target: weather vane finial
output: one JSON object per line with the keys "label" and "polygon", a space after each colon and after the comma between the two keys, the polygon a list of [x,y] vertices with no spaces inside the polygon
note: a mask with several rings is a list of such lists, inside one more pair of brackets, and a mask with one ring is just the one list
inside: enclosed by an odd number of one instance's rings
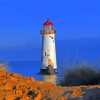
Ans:
{"label": "weather vane finial", "polygon": [[50,18],[49,18],[46,20],[50,21]]}

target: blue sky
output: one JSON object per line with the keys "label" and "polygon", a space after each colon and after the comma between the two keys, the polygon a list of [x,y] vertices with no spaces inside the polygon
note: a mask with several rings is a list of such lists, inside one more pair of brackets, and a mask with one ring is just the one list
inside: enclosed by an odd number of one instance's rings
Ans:
{"label": "blue sky", "polygon": [[83,1],[75,0],[33,0],[0,0],[0,46],[15,46],[27,44],[33,41],[34,43],[34,45],[36,45],[40,44],[41,40],[40,30],[41,30],[43,22],[48,18],[50,18],[53,22],[57,31],[57,34],[56,39],[60,40],[74,38],[94,37],[99,37],[100,35],[100,3],[99,1],[91,0],[81,0]]}
{"label": "blue sky", "polygon": [[[33,56],[39,60],[40,58],[39,59],[41,52],[41,38],[40,31],[42,28],[43,23],[48,19],[46,18],[50,18],[53,23],[54,23],[56,31],[57,31],[56,38],[59,49],[61,48],[60,46],[64,44],[63,41],[66,41],[72,39],[81,39],[79,40],[86,38],[96,38],[100,37],[100,1],[98,0],[0,0],[0,48],[3,52],[0,51],[0,56],[9,58],[13,59],[20,58],[20,59],[27,58],[32,59]],[[30,52],[30,54],[29,54],[26,52]],[[25,56],[26,54],[27,53],[27,56]],[[24,50],[25,52],[22,51]]]}

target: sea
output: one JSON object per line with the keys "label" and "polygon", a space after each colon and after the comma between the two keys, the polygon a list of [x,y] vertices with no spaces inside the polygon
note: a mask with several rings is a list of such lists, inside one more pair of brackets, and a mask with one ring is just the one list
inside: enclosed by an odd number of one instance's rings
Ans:
{"label": "sea", "polygon": [[[7,69],[10,72],[18,73],[23,75],[26,76],[34,77],[36,79],[40,81],[43,81],[50,82],[58,84],[63,77],[63,73],[65,73],[67,72],[67,68],[75,67],[77,66],[73,66],[77,63],[82,63],[80,62],[88,63],[94,66],[99,69],[100,67],[100,38],[87,38],[83,39],[67,40],[57,40],[56,45],[57,56],[57,60],[58,74],[54,75],[41,75],[39,74],[41,67],[41,46],[34,48],[33,48],[32,44],[30,44],[26,46],[17,47],[17,50],[16,48],[4,49],[0,50],[0,57],[4,58],[3,59],[3,63],[6,63]],[[1,62],[2,64],[2,59]]]}
{"label": "sea", "polygon": [[12,61],[8,63],[10,64],[6,65],[8,66],[8,71],[11,72],[17,73],[25,76],[33,77],[38,80],[41,81],[51,82],[57,84],[58,84],[57,80],[58,81],[57,77],[60,76],[58,74],[54,75],[42,75],[39,73],[41,68],[41,62],[37,61]]}

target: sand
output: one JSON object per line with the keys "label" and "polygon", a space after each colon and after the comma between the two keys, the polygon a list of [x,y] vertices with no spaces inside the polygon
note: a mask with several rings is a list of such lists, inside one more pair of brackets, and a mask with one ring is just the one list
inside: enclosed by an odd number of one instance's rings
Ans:
{"label": "sand", "polygon": [[55,84],[48,82],[38,81],[32,77],[28,77],[20,75],[20,74],[4,72],[5,71],[0,71],[0,100],[100,100],[100,85],[96,85],[82,86],[65,87],[59,86]]}

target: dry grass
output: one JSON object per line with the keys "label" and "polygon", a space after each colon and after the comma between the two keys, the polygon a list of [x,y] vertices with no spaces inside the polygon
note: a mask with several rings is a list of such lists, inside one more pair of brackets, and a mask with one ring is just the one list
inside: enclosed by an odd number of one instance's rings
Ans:
{"label": "dry grass", "polygon": [[0,64],[0,71],[7,71],[7,69],[5,65],[4,64]]}
{"label": "dry grass", "polygon": [[92,66],[92,65],[84,63],[79,64],[75,65],[75,67],[74,68],[66,69],[66,72],[64,69],[64,77],[62,80],[61,78],[60,85],[65,86],[71,86],[86,85],[93,85],[100,84],[100,70],[94,69],[96,68]]}

